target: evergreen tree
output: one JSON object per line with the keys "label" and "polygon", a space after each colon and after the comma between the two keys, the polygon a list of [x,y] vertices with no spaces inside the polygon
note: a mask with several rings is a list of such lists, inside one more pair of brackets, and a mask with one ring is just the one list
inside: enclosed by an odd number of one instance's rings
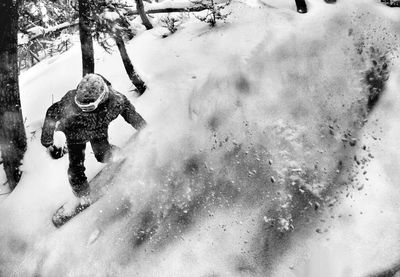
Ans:
{"label": "evergreen tree", "polygon": [[127,12],[128,6],[117,1],[107,0],[102,1],[96,1],[92,6],[94,9],[92,16],[93,35],[103,48],[109,51],[112,46],[109,42],[109,38],[112,38],[116,43],[126,71],[132,83],[136,88],[140,96],[146,90],[146,86],[144,82],[137,73],[129,56],[126,49],[124,39],[131,39],[136,35],[125,15]]}

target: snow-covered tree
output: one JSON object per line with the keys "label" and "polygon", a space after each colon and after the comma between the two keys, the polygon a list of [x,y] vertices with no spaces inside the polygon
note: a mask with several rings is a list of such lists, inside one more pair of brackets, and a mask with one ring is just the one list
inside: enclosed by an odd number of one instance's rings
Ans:
{"label": "snow-covered tree", "polygon": [[19,12],[18,26],[19,28],[18,40],[19,48],[19,65],[20,69],[27,68],[33,65],[49,55],[51,56],[55,53],[67,50],[71,43],[68,31],[72,26],[76,25],[76,21],[78,13],[69,1],[59,0],[23,0]]}
{"label": "snow-covered tree", "polygon": [[70,22],[77,18],[77,13],[74,9],[70,2],[63,1],[49,0],[25,0],[22,4],[20,9],[19,24],[20,31],[25,33],[30,31],[30,29],[39,27],[43,28],[47,28],[53,26],[66,22]]}
{"label": "snow-covered tree", "polygon": [[223,10],[229,5],[231,1],[230,0],[224,3],[217,3],[213,0],[193,0],[195,1],[190,1],[198,8],[206,10],[206,14],[204,15],[195,15],[195,17],[201,21],[208,23],[211,27],[214,27],[217,23],[217,21],[225,21],[227,18],[231,13],[230,12],[226,13],[223,13]]}

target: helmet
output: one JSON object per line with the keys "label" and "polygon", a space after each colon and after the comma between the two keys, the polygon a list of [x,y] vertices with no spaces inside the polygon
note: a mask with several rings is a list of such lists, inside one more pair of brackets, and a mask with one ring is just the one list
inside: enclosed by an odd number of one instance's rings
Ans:
{"label": "helmet", "polygon": [[109,90],[107,85],[101,76],[96,74],[86,74],[79,84],[76,91],[75,102],[84,112],[89,112],[95,110],[101,102],[103,102],[108,96]]}

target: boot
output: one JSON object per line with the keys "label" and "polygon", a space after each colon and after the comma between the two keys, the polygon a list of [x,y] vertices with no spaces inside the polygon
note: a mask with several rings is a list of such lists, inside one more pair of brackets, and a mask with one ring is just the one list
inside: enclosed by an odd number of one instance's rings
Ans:
{"label": "boot", "polygon": [[64,224],[72,218],[87,208],[91,205],[91,202],[90,195],[88,194],[78,197],[74,195],[62,206],[57,210],[53,216],[52,220],[54,225],[58,228]]}

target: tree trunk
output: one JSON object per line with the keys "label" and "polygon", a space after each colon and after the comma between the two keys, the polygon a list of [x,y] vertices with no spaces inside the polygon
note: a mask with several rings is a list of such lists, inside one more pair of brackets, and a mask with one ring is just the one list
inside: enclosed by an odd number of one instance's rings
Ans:
{"label": "tree trunk", "polygon": [[300,13],[307,13],[307,6],[305,0],[295,0],[297,11]]}
{"label": "tree trunk", "polygon": [[94,66],[95,68],[94,59],[93,41],[90,26],[90,4],[88,0],[79,0],[79,28],[81,47],[82,56],[83,76],[89,73],[94,73]]}
{"label": "tree trunk", "polygon": [[136,7],[139,14],[142,20],[143,24],[146,28],[148,30],[153,28],[153,27],[148,18],[144,10],[144,6],[142,0],[135,0],[136,2]]}
{"label": "tree trunk", "polygon": [[130,79],[137,89],[140,96],[141,95],[142,95],[146,89],[146,87],[145,83],[144,83],[136,72],[126,50],[125,44],[123,40],[120,36],[116,36],[115,39],[118,48],[124,65],[126,71]]}
{"label": "tree trunk", "polygon": [[0,88],[0,143],[2,160],[8,183],[11,189],[14,189],[20,179],[21,175],[20,167],[26,148],[26,137],[20,101],[18,77],[18,55],[17,44],[18,22],[18,10],[21,0],[2,0],[0,3]]}

